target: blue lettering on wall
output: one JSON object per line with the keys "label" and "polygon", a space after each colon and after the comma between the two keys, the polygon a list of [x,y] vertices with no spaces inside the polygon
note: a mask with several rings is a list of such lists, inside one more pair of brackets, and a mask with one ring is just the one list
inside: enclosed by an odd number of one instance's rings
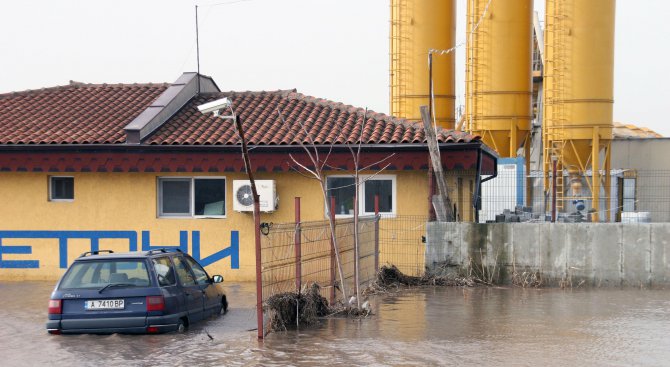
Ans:
{"label": "blue lettering on wall", "polygon": [[[59,268],[67,268],[68,250],[68,239],[90,239],[90,251],[99,251],[99,239],[127,239],[129,251],[137,251],[137,232],[133,231],[0,231],[0,268],[39,268],[39,260],[9,260],[3,259],[3,254],[32,254],[32,246],[24,245],[7,246],[2,243],[2,238],[17,239],[57,239],[59,248]],[[201,259],[200,250],[200,231],[192,231],[192,256],[204,266],[210,265],[225,258],[230,256],[232,269],[239,269],[239,231],[231,231],[231,241],[229,247]],[[142,231],[142,250],[146,251],[159,248],[177,248],[184,252],[188,252],[188,231],[180,231],[179,246],[152,246],[150,242],[150,231]]]}
{"label": "blue lettering on wall", "polygon": [[200,249],[200,231],[192,231],[192,255],[202,266],[207,266],[220,260],[226,257],[231,257],[231,269],[239,269],[239,231],[231,231],[230,247],[226,248],[204,258],[201,258]]}
{"label": "blue lettering on wall", "polygon": [[2,238],[0,238],[0,268],[39,268],[39,261],[35,260],[3,260],[3,254],[31,254],[33,249],[29,246],[2,246]]}
{"label": "blue lettering on wall", "polygon": [[[203,266],[207,266],[220,260],[226,257],[231,257],[231,269],[239,269],[239,231],[231,231],[231,237],[230,246],[204,258],[201,257],[200,248],[200,231],[192,231],[192,249],[191,256]],[[142,231],[142,250],[147,251],[152,249],[167,248],[179,249],[183,252],[188,252],[188,231],[180,231],[179,242],[179,246],[155,246],[150,244],[150,231]]]}

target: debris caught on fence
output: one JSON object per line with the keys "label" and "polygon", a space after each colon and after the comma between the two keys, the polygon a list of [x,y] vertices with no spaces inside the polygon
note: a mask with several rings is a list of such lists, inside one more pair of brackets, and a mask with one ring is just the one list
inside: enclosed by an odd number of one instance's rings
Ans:
{"label": "debris caught on fence", "polygon": [[365,290],[364,294],[372,294],[393,292],[405,287],[420,286],[454,286],[473,287],[484,282],[475,277],[469,276],[445,275],[438,275],[426,274],[420,277],[414,276],[410,276],[403,274],[395,265],[385,266],[381,267],[377,275],[377,279]]}
{"label": "debris caught on fence", "polygon": [[340,303],[331,307],[325,297],[321,296],[320,291],[320,286],[314,282],[310,287],[306,287],[301,293],[287,292],[274,295],[267,299],[265,303],[265,311],[269,313],[269,331],[283,331],[300,326],[311,326],[317,324],[320,319],[326,317],[366,317],[372,314],[370,303],[366,300],[360,308],[353,305],[344,305]]}
{"label": "debris caught on fence", "polygon": [[294,326],[301,325],[312,325],[317,323],[319,317],[328,316],[331,312],[325,297],[321,296],[319,284],[314,283],[302,293],[287,292],[274,295],[267,299],[265,306],[270,315],[270,329],[273,331],[282,331]]}

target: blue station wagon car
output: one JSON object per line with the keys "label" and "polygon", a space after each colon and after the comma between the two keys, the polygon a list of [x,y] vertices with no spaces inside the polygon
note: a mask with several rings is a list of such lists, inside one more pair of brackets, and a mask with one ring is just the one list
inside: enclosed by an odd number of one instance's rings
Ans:
{"label": "blue station wagon car", "polygon": [[221,285],[223,278],[219,275],[210,276],[192,257],[178,250],[159,249],[149,251],[121,253],[105,250],[84,253],[69,267],[56,286],[49,301],[47,328],[48,332],[54,334],[79,333],[157,333],[173,331],[182,331],[188,326],[213,314],[227,313],[228,303]]}

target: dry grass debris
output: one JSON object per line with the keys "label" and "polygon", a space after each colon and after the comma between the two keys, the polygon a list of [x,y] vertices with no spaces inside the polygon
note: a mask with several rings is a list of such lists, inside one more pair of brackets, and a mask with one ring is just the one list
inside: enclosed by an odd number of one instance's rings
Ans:
{"label": "dry grass debris", "polygon": [[286,330],[291,327],[296,327],[300,325],[313,325],[317,323],[319,318],[331,314],[331,310],[325,297],[321,296],[319,285],[315,283],[303,293],[295,293],[289,292],[276,294],[267,299],[265,306],[266,311],[270,313],[270,329],[273,331],[281,331]]}
{"label": "dry grass debris", "polygon": [[373,294],[394,292],[408,287],[429,286],[449,286],[472,287],[483,282],[472,276],[440,275],[425,274],[421,277],[404,275],[395,265],[386,265],[381,267],[377,275],[377,279],[363,292],[367,295]]}

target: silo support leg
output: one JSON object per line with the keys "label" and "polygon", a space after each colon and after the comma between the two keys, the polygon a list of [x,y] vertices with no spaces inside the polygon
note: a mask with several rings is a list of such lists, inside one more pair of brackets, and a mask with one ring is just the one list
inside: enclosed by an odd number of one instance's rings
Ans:
{"label": "silo support leg", "polygon": [[600,147],[599,126],[595,126],[593,129],[592,152],[591,154],[592,158],[592,197],[592,207],[595,211],[592,215],[592,222],[597,222],[599,221],[601,176],[600,175],[600,159],[599,155]]}
{"label": "silo support leg", "polygon": [[510,120],[510,130],[509,157],[515,158],[517,156],[517,152],[518,146],[516,145],[517,143],[517,139],[518,127],[515,119]]}
{"label": "silo support leg", "polygon": [[532,192],[531,189],[532,184],[530,170],[530,161],[531,143],[530,134],[528,134],[524,145],[525,170],[526,178],[526,197],[525,206],[532,206],[531,199]]}
{"label": "silo support leg", "polygon": [[611,175],[611,161],[610,156],[611,152],[610,151],[611,145],[612,144],[608,143],[605,149],[605,163],[604,167],[605,175],[605,181],[606,203],[606,213],[607,217],[606,222],[612,222],[611,202],[612,198]]}

